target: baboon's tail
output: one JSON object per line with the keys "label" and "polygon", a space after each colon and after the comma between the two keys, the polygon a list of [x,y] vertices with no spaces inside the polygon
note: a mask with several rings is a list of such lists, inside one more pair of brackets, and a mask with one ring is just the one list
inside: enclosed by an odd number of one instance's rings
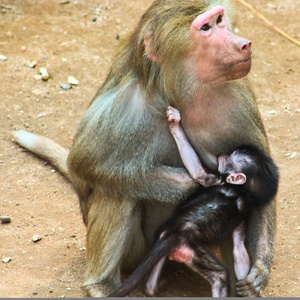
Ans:
{"label": "baboon's tail", "polygon": [[69,153],[67,149],[64,148],[48,138],[37,135],[21,130],[17,130],[12,132],[16,143],[42,158],[47,160],[56,167],[63,175],[69,179],[69,174],[67,164],[67,158]]}

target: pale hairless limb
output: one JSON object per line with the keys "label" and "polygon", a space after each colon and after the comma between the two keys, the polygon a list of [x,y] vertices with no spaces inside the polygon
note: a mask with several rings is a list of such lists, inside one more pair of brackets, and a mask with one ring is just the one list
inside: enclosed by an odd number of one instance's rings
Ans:
{"label": "pale hairless limb", "polygon": [[200,161],[196,153],[190,144],[180,124],[181,117],[179,111],[173,107],[169,106],[167,112],[169,124],[170,131],[174,138],[178,147],[179,152],[182,160],[186,168],[193,179],[197,182],[206,187],[215,185],[221,182],[218,177],[212,174],[208,174],[205,170]]}
{"label": "pale hairless limb", "polygon": [[250,259],[247,251],[245,247],[245,224],[243,221],[233,232],[233,249],[234,263],[234,267],[235,273],[237,280],[241,280],[245,278],[246,278],[249,273],[250,269]]}
{"label": "pale hairless limb", "polygon": [[[181,117],[179,111],[169,105],[167,112],[170,130],[177,144],[182,161],[193,179],[204,186],[209,186],[218,184],[219,180],[214,174],[207,174],[198,157],[188,140],[180,124]],[[238,280],[242,280],[248,275],[250,267],[250,260],[246,249],[244,243],[245,236],[244,231],[244,221],[233,231],[233,240],[234,248],[233,246],[234,265],[235,273]],[[176,248],[170,256],[171,259],[181,262],[177,257],[185,257],[182,252],[185,250],[181,249],[176,251]]]}

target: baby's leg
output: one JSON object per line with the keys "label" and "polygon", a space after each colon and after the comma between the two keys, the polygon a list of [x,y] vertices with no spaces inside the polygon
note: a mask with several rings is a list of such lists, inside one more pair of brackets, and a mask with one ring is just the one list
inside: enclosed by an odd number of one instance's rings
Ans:
{"label": "baby's leg", "polygon": [[250,269],[250,261],[249,256],[245,247],[244,240],[245,240],[244,227],[245,225],[243,221],[234,231],[233,234],[233,250],[234,264],[234,268],[237,280],[241,280],[245,278],[248,274]]}

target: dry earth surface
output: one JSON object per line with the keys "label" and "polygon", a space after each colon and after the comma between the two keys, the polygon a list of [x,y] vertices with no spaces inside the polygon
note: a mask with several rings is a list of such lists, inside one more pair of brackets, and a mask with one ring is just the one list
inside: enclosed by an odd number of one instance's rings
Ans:
{"label": "dry earth surface", "polygon": [[[15,129],[25,129],[48,137],[66,147],[70,147],[78,123],[94,95],[106,76],[114,51],[125,34],[131,30],[151,1],[147,0],[80,0],[61,5],[58,0],[0,0],[0,55],[6,56],[8,60],[0,60],[0,88],[1,92],[0,113],[0,188],[0,215],[9,215],[13,222],[0,226],[0,258],[12,258],[8,263],[0,262],[0,297],[84,297],[85,293],[81,288],[85,266],[85,228],[82,222],[76,195],[66,180],[49,165],[14,144],[8,131]],[[281,179],[277,210],[277,232],[274,263],[269,284],[262,295],[269,297],[292,297],[300,295],[299,270],[299,238],[300,230],[298,206],[300,199],[300,141],[299,137],[300,119],[300,47],[288,41],[267,25],[241,4],[237,4],[237,22],[234,31],[253,42],[253,67],[249,75],[257,95],[258,103],[270,141],[273,156],[280,167]],[[300,2],[289,0],[248,0],[252,5],[278,26],[299,40],[300,36]],[[210,296],[208,284],[188,272],[180,266],[166,275],[168,282],[158,296]],[[70,90],[63,90],[60,85],[67,82],[68,76],[73,76],[81,82]],[[47,81],[38,80],[33,77],[38,74],[41,67],[46,67],[51,77]],[[31,59],[37,59],[37,65],[34,69],[27,66]],[[35,243],[31,240],[36,233],[42,239]],[[139,291],[134,295],[143,295]]]}

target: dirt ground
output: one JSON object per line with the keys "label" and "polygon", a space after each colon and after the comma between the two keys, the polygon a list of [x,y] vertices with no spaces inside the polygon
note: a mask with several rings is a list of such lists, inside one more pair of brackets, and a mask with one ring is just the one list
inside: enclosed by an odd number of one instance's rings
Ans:
{"label": "dirt ground", "polygon": [[[9,131],[16,129],[25,129],[48,137],[66,147],[70,147],[78,123],[108,71],[114,51],[125,34],[131,30],[151,0],[80,0],[61,5],[59,0],[0,0],[0,55],[6,56],[7,60],[0,59],[0,88],[1,92],[0,111],[0,216],[9,215],[13,221],[9,224],[0,224],[0,259],[11,258],[10,262],[0,262],[0,297],[84,297],[85,293],[81,288],[85,266],[85,227],[82,222],[76,195],[66,180],[49,165],[28,153],[13,143]],[[299,270],[299,238],[300,228],[298,207],[300,199],[300,141],[299,137],[300,119],[300,47],[288,41],[267,25],[241,4],[236,4],[237,16],[236,33],[251,40],[253,44],[253,67],[249,75],[257,95],[258,103],[270,141],[273,156],[280,168],[281,179],[277,210],[277,234],[275,248],[275,260],[272,270],[270,282],[263,295],[267,297],[294,297],[300,295]],[[291,0],[248,0],[253,6],[278,26],[300,41],[300,2]],[[169,281],[158,296],[210,296],[209,284],[180,268],[168,275]],[[79,79],[79,85],[64,91],[59,85],[67,82],[68,75]],[[41,67],[46,67],[50,76],[48,81],[33,78]],[[37,66],[31,69],[27,63],[33,59],[37,59]],[[32,241],[35,234],[42,238],[37,242]]]}

